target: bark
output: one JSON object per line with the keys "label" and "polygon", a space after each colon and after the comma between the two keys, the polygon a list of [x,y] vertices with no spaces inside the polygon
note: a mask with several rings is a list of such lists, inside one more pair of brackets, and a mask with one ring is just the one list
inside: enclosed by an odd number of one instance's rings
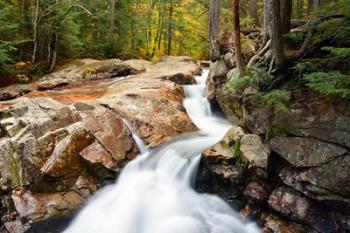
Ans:
{"label": "bark", "polygon": [[50,48],[51,46],[50,53],[50,59],[49,72],[52,72],[56,64],[57,58],[57,52],[58,42],[58,38],[57,33],[53,33],[52,35],[52,39],[50,39],[51,43]]}
{"label": "bark", "polygon": [[258,5],[258,0],[249,0],[249,14],[252,19],[254,19],[255,23],[255,25],[259,26],[260,24],[259,20]]}
{"label": "bark", "polygon": [[281,20],[281,22],[282,34],[286,34],[290,32],[291,24],[292,6],[292,0],[281,0],[280,3],[281,14],[280,12]]}
{"label": "bark", "polygon": [[33,46],[32,59],[32,63],[35,63],[36,59],[37,50],[38,46],[38,37],[37,39],[38,33],[38,28],[39,10],[39,0],[35,0],[34,4],[35,4],[34,10],[32,18],[33,36]]}
{"label": "bark", "polygon": [[264,41],[268,41],[271,36],[271,22],[272,18],[271,11],[271,0],[264,0],[264,33],[263,38],[264,36]]}
{"label": "bark", "polygon": [[210,56],[212,61],[216,60],[219,55],[218,46],[216,42],[217,37],[219,32],[219,28],[220,8],[220,0],[210,0],[209,11],[209,36],[211,44],[211,52]]}
{"label": "bark", "polygon": [[155,54],[157,44],[159,49],[160,45],[158,42],[161,38],[162,26],[162,20],[161,13],[159,10],[158,14],[158,18],[157,29],[156,34],[154,38],[153,47],[151,55],[151,59],[152,58],[156,55]]}
{"label": "bark", "polygon": [[283,41],[283,37],[282,39],[283,32],[281,26],[282,26],[281,21],[281,13],[280,0],[272,0],[272,44],[273,58],[275,62],[277,68],[281,68],[284,64],[285,59]]}
{"label": "bark", "polygon": [[307,15],[311,15],[310,14],[313,8],[313,0],[308,0],[307,3]]}
{"label": "bark", "polygon": [[321,4],[321,0],[314,0],[314,8],[318,8]]}
{"label": "bark", "polygon": [[242,57],[241,50],[240,28],[239,8],[239,0],[232,0],[233,21],[234,27],[234,39],[235,57],[236,65],[238,70],[240,74],[244,72],[245,69]]}

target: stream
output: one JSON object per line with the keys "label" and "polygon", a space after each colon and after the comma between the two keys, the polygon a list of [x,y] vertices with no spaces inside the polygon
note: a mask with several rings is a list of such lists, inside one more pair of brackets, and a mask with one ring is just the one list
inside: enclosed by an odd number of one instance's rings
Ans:
{"label": "stream", "polygon": [[184,103],[187,113],[200,130],[196,133],[179,137],[153,150],[148,150],[137,135],[133,134],[134,139],[143,153],[125,167],[115,184],[107,187],[98,192],[76,218],[64,233],[189,233],[251,233],[260,232],[254,223],[245,223],[241,216],[233,210],[225,201],[214,195],[200,194],[194,191],[193,186],[194,185],[202,151],[221,140],[231,126],[228,122],[211,111],[209,103],[206,98],[206,87],[205,82],[209,71],[205,69],[201,76],[196,77],[197,84],[184,86],[186,96]]}

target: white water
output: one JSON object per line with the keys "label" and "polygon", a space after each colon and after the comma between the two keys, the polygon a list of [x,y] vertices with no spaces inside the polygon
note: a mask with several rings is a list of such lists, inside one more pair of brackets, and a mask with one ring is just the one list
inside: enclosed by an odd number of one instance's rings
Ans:
{"label": "white water", "polygon": [[[95,196],[76,218],[65,233],[255,233],[260,231],[253,224],[245,224],[239,215],[232,210],[225,202],[216,196],[196,193],[191,187],[195,180],[200,159],[200,155],[203,150],[219,141],[231,126],[224,120],[213,116],[208,102],[205,97],[206,93],[205,82],[207,71],[196,78],[198,85],[185,86],[186,98],[184,102],[185,107],[190,117],[200,130],[198,134],[179,138],[153,151],[146,151],[125,167],[116,184],[105,188],[99,192]],[[142,148],[142,142],[138,141]]]}

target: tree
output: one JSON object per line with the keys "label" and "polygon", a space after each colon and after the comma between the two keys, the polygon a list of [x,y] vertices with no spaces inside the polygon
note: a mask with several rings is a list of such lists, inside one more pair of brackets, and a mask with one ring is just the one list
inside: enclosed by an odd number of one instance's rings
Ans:
{"label": "tree", "polygon": [[220,0],[210,0],[209,9],[209,35],[211,46],[211,60],[216,60],[216,59],[218,56],[219,52],[217,46],[216,40],[219,32],[220,9]]}
{"label": "tree", "polygon": [[271,22],[272,18],[271,13],[271,0],[264,0],[264,31],[263,29],[264,37],[264,41],[267,41],[271,36]]}
{"label": "tree", "polygon": [[255,25],[259,25],[260,23],[258,9],[258,0],[249,0],[249,14],[254,20]]}
{"label": "tree", "polygon": [[280,6],[281,12],[280,14],[281,18],[281,22],[282,34],[286,34],[290,32],[291,23],[292,7],[292,0],[283,0],[281,1],[280,2]]}
{"label": "tree", "polygon": [[285,60],[284,48],[282,35],[283,35],[281,20],[281,11],[280,0],[272,0],[272,43],[273,59],[275,63],[277,68],[281,68],[284,64]]}
{"label": "tree", "polygon": [[243,73],[245,69],[241,51],[241,47],[240,28],[239,7],[239,0],[232,0],[233,21],[234,27],[234,39],[235,57],[236,65],[239,72],[241,74]]}

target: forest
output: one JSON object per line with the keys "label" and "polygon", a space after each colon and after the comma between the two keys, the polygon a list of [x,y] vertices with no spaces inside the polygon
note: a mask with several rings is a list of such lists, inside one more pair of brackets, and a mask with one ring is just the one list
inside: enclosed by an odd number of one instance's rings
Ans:
{"label": "forest", "polygon": [[350,0],[42,0],[0,0],[0,233],[294,233],[348,233],[350,229]]}

